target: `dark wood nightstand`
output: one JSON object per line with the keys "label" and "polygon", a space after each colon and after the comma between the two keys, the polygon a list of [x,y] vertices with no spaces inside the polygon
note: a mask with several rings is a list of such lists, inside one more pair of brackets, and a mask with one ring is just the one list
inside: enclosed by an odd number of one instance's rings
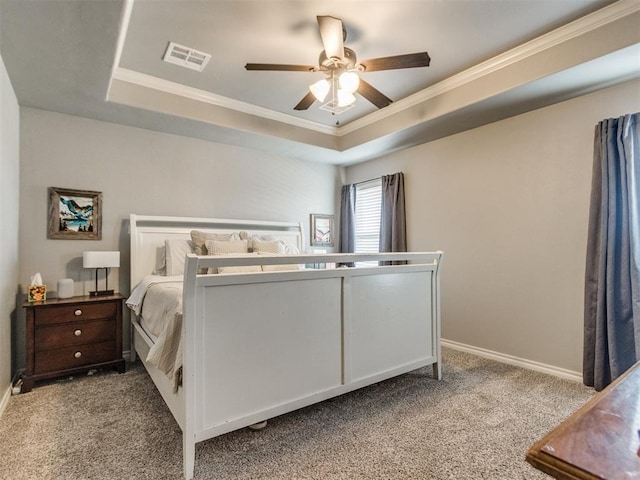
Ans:
{"label": "dark wood nightstand", "polygon": [[23,383],[22,392],[29,392],[36,381],[75,374],[99,368],[114,368],[122,374],[125,370],[125,361],[122,357],[122,313],[124,297],[119,294],[105,296],[80,296],[67,299],[55,299],[37,302],[26,302],[22,305],[26,310],[26,332],[27,368]]}

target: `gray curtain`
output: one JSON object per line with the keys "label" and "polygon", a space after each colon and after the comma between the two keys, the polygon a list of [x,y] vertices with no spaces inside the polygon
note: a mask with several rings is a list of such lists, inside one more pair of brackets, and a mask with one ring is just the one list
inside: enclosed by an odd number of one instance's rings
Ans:
{"label": "gray curtain", "polygon": [[[399,172],[392,175],[381,176],[382,187],[381,196],[381,215],[379,249],[380,252],[407,252],[406,229],[404,178],[403,172]],[[393,264],[402,264],[407,262],[379,262],[386,265]]]}
{"label": "gray curtain", "polygon": [[640,113],[614,119],[607,119],[597,125],[595,131],[593,176],[588,238],[585,286],[583,378],[585,384],[600,391],[640,359]]}
{"label": "gray curtain", "polygon": [[342,186],[341,194],[340,221],[339,244],[339,251],[342,253],[353,253],[355,250],[355,217],[356,195],[356,184],[349,184]]}

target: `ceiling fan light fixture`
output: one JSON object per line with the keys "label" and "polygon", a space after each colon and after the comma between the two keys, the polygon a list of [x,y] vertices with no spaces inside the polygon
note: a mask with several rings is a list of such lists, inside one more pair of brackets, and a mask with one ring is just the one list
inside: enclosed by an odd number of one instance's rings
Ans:
{"label": "ceiling fan light fixture", "polygon": [[330,84],[327,79],[323,79],[316,82],[309,86],[309,89],[316,99],[321,102],[325,99],[330,89]]}
{"label": "ceiling fan light fixture", "polygon": [[316,16],[324,49],[318,57],[318,67],[307,65],[252,63],[244,65],[247,71],[282,71],[305,72],[322,72],[328,77],[309,86],[309,92],[292,108],[297,111],[307,110],[316,100],[323,102],[331,92],[330,101],[319,107],[335,115],[352,107],[357,98],[353,95],[357,93],[380,110],[394,101],[359,77],[359,73],[429,66],[431,60],[427,52],[421,52],[369,59],[358,63],[355,51],[343,45],[346,38],[346,30],[340,18],[326,16]]}
{"label": "ceiling fan light fixture", "polygon": [[338,106],[340,107],[344,107],[348,106],[352,104],[356,101],[356,97],[350,92],[346,91],[342,89],[338,89],[337,96],[338,102]]}
{"label": "ceiling fan light fixture", "polygon": [[339,78],[340,89],[351,94],[357,91],[360,81],[359,76],[354,72],[348,71],[341,74]]}

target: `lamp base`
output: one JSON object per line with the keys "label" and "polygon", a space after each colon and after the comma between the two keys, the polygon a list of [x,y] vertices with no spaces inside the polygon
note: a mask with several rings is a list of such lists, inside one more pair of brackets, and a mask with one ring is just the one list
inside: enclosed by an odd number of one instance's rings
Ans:
{"label": "lamp base", "polygon": [[114,294],[114,290],[103,290],[101,291],[93,291],[89,292],[89,295],[92,296],[105,296],[112,295]]}

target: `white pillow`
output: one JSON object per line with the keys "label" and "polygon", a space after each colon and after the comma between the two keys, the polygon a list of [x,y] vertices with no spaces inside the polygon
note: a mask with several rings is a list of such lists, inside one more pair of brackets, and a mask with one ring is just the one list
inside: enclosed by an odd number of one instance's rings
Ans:
{"label": "white pillow", "polygon": [[289,244],[284,243],[284,253],[287,254],[300,254],[300,251],[297,246]]}
{"label": "white pillow", "polygon": [[253,251],[260,253],[285,254],[285,246],[284,242],[280,241],[271,241],[253,240]]}
{"label": "white pillow", "polygon": [[164,244],[161,246],[156,248],[156,257],[155,268],[152,274],[155,275],[167,275],[166,260],[166,247]]}
{"label": "white pillow", "polygon": [[193,253],[193,245],[192,241],[184,239],[171,239],[169,240],[165,240],[166,275],[184,275],[184,270],[185,258],[187,253]]}
{"label": "white pillow", "polygon": [[[279,265],[262,265],[262,271],[266,272],[285,271],[295,271],[304,269],[304,265],[300,264],[281,264],[283,265],[277,264]],[[271,256],[278,256],[272,253],[266,252],[259,252],[258,255]]]}

